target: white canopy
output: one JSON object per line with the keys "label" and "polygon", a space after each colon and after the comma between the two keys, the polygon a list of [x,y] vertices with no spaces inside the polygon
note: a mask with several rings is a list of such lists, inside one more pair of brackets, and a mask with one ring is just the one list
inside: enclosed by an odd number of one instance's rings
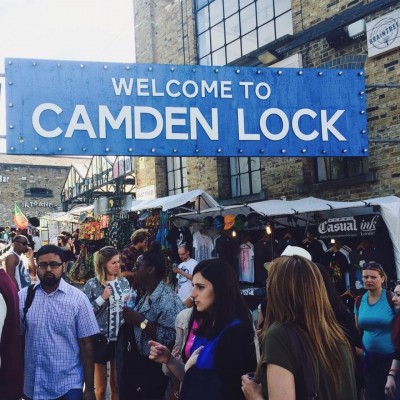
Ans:
{"label": "white canopy", "polygon": [[195,209],[199,211],[213,207],[219,206],[218,205],[217,201],[213,199],[210,195],[202,190],[199,189],[191,191],[178,194],[155,199],[139,201],[135,201],[132,206],[130,211],[138,211],[150,209],[161,208],[165,211],[182,206],[189,202],[195,202]]}

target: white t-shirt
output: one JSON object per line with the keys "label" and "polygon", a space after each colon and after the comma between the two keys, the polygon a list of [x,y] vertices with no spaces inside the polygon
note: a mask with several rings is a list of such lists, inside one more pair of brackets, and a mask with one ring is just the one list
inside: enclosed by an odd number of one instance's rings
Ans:
{"label": "white t-shirt", "polygon": [[[192,288],[192,282],[184,276],[178,273],[177,275],[178,285],[178,295],[182,301],[186,300],[189,296]],[[181,263],[178,267],[184,272],[188,274],[193,275],[193,271],[195,267],[198,263],[195,259],[190,258],[190,259]]]}

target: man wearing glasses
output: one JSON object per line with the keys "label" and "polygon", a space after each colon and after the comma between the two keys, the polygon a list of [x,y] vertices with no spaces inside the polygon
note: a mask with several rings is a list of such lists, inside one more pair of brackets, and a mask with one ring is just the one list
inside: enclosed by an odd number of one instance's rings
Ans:
{"label": "man wearing glasses", "polygon": [[23,310],[29,288],[22,289],[19,293],[19,310],[22,323],[21,330],[25,333],[24,374],[24,399],[29,400],[37,399],[90,400],[95,400],[94,387],[94,369],[91,336],[99,332],[99,328],[91,305],[85,294],[65,281],[62,277],[66,267],[63,257],[63,250],[55,245],[47,245],[40,248],[37,254],[37,272],[39,280],[35,287],[34,298],[25,318]]}
{"label": "man wearing glasses", "polygon": [[30,275],[30,268],[34,269],[34,265],[30,265],[28,270],[25,266],[21,255],[29,250],[29,241],[25,236],[21,235],[17,235],[13,241],[13,249],[10,253],[5,260],[6,271],[16,286],[18,291],[25,287],[29,286],[31,282]]}

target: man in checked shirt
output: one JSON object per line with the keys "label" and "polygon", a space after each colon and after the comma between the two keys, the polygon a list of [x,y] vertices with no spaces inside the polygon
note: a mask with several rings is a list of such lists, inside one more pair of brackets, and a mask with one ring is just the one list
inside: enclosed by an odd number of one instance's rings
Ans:
{"label": "man in checked shirt", "polygon": [[37,254],[37,273],[39,280],[35,287],[35,293],[33,301],[27,312],[25,322],[23,309],[29,288],[25,288],[19,292],[19,304],[22,330],[25,334],[24,373],[24,400],[48,400],[52,399],[63,400],[95,400],[94,387],[94,367],[92,349],[91,336],[99,332],[99,328],[92,308],[86,295],[78,289],[65,282],[62,277],[66,267],[63,257],[63,249],[53,245],[47,245],[40,248]]}

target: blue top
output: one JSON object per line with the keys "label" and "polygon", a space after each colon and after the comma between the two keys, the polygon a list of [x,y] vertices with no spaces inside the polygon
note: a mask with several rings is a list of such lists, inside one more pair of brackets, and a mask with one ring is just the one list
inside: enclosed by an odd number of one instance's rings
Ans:
{"label": "blue top", "polygon": [[360,306],[358,310],[354,306],[354,312],[358,319],[358,325],[363,331],[363,339],[362,339],[364,347],[368,352],[374,352],[382,354],[389,354],[395,351],[392,341],[391,332],[391,323],[395,315],[388,301],[385,290],[383,289],[379,300],[373,305],[368,304],[368,293],[362,296]]}
{"label": "blue top", "polygon": [[[99,328],[90,302],[84,293],[61,279],[58,288],[48,295],[41,287],[39,282],[33,302],[26,316],[27,325],[20,328],[25,332],[25,358],[24,393],[30,398],[37,400],[57,399],[72,389],[82,389],[84,384],[83,368],[80,355],[79,339],[91,336],[99,332]],[[19,292],[20,312],[21,317],[27,293],[27,287]]]}

